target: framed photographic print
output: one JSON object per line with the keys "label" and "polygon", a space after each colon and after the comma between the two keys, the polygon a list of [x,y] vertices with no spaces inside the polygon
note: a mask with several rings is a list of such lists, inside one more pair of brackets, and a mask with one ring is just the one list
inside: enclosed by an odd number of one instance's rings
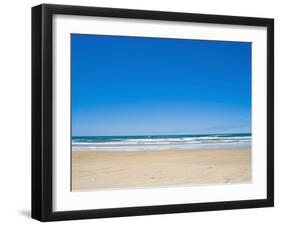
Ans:
{"label": "framed photographic print", "polygon": [[32,8],[32,217],[41,221],[48,221],[142,215],[274,206],[274,79],[274,19],[121,9],[42,4]]}

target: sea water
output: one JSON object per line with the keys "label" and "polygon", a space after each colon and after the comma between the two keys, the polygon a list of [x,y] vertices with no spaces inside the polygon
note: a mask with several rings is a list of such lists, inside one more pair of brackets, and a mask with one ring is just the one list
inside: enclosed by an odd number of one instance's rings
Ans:
{"label": "sea water", "polygon": [[108,151],[139,151],[162,150],[172,150],[176,149],[183,150],[228,149],[236,149],[251,148],[251,141],[252,137],[250,133],[241,133],[237,134],[211,134],[189,135],[154,135],[132,136],[72,136],[72,150],[79,150]]}

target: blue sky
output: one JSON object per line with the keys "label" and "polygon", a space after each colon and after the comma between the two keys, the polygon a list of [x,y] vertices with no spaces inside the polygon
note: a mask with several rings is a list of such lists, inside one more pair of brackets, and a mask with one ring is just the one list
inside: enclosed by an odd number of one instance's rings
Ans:
{"label": "blue sky", "polygon": [[251,132],[251,43],[212,41],[168,39],[128,37],[86,35],[72,34],[72,135],[77,136],[151,135],[160,134],[195,134]]}

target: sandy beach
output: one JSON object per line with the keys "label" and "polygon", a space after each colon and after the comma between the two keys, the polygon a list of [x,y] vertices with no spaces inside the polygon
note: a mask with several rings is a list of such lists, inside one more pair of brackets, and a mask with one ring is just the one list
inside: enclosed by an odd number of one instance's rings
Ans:
{"label": "sandy beach", "polygon": [[104,152],[98,151],[72,151],[72,191],[101,189],[140,188],[175,186],[206,185],[216,184],[239,183],[246,183],[251,181],[251,149],[238,149],[236,150],[205,150],[201,151],[197,150],[192,151],[188,150],[146,151],[108,151]]}

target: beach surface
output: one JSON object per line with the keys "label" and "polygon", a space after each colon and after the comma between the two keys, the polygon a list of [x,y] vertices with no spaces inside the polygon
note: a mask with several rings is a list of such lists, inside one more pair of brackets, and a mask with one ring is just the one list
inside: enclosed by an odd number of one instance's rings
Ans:
{"label": "beach surface", "polygon": [[237,149],[235,150],[182,150],[148,151],[84,151],[78,150],[72,151],[72,191],[78,191],[102,189],[150,188],[157,187],[180,186],[205,185],[221,184],[244,183],[251,182],[251,149]]}

